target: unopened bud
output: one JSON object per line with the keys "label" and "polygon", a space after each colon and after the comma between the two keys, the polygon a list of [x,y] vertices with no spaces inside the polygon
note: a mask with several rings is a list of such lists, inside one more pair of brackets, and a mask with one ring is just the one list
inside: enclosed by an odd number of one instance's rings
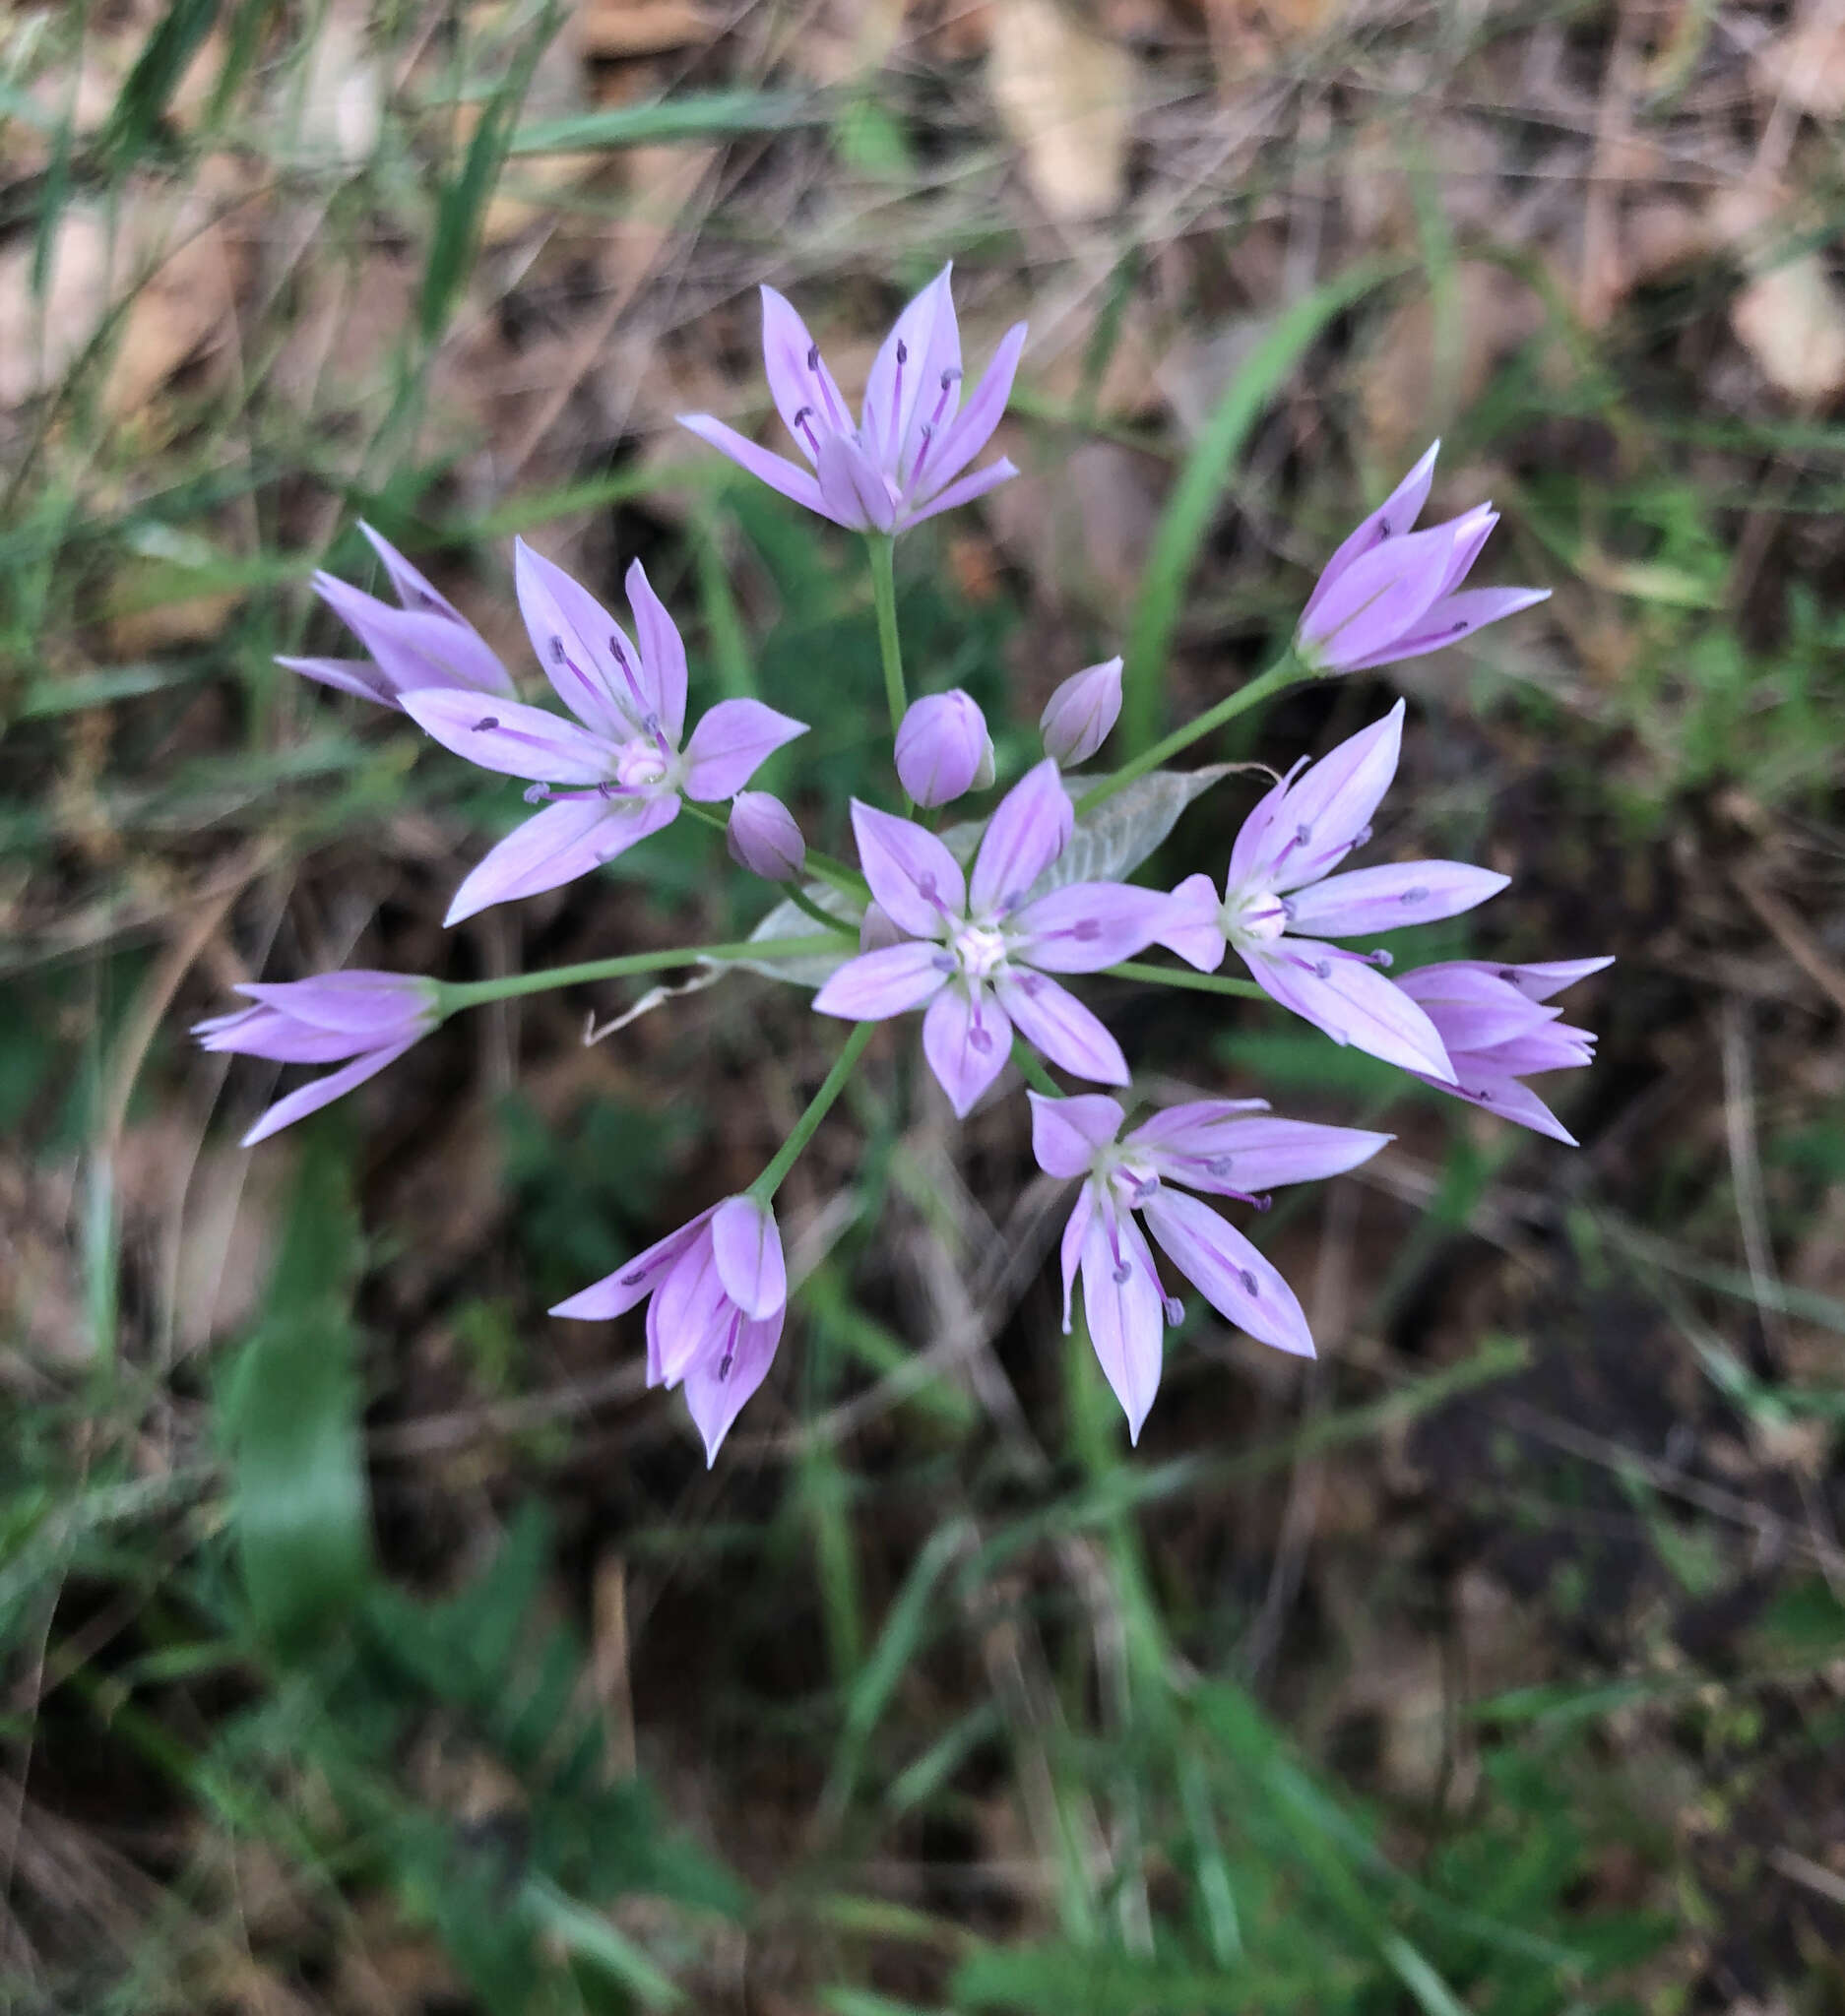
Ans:
{"label": "unopened bud", "polygon": [[1040,720],[1046,751],[1064,769],[1081,764],[1094,755],[1116,724],[1122,705],[1122,660],[1119,656],[1073,674],[1056,687]]}
{"label": "unopened bud", "polygon": [[781,800],[769,792],[747,790],[737,793],[733,801],[727,835],[730,855],[748,871],[771,881],[792,881],[804,869],[805,844],[794,816]]}
{"label": "unopened bud", "polygon": [[981,709],[966,692],[956,689],[920,699],[909,708],[897,731],[895,746],[896,767],[902,784],[913,800],[924,807],[937,807],[993,782],[995,757]]}

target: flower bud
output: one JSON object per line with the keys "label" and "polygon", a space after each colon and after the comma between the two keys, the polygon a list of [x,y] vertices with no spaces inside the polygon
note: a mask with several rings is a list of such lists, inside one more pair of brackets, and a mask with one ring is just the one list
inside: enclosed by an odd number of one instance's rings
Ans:
{"label": "flower bud", "polygon": [[745,790],[735,794],[726,837],[731,856],[746,870],[770,881],[791,881],[800,874],[805,864],[804,842],[794,816],[779,798],[765,791]]}
{"label": "flower bud", "polygon": [[1094,755],[1114,725],[1122,708],[1122,659],[1117,657],[1075,673],[1056,687],[1040,720],[1046,751],[1062,767],[1078,766]]}
{"label": "flower bud", "polygon": [[973,789],[990,784],[994,775],[994,754],[981,710],[966,692],[956,689],[920,699],[909,708],[897,731],[895,746],[896,768],[905,789],[917,804],[926,807],[941,806]]}

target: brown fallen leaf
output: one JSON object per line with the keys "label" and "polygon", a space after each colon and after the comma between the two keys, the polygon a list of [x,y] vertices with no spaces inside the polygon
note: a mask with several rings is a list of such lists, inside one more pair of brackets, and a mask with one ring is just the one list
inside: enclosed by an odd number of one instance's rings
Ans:
{"label": "brown fallen leaf", "polygon": [[1818,254],[1808,252],[1759,274],[1745,286],[1730,305],[1731,327],[1768,383],[1783,396],[1803,406],[1824,405],[1845,392],[1845,297],[1833,283]]}
{"label": "brown fallen leaf", "polygon": [[173,232],[177,248],[137,291],[127,313],[103,390],[104,405],[114,413],[124,417],[137,412],[179,367],[202,348],[222,344],[233,333],[235,288],[229,245],[220,224],[183,215]]}
{"label": "brown fallen leaf", "polygon": [[576,36],[582,55],[591,58],[615,58],[661,53],[684,47],[701,45],[713,38],[718,23],[711,11],[692,0],[585,0],[577,19]]}
{"label": "brown fallen leaf", "polygon": [[1123,197],[1137,75],[1129,50],[1083,29],[1053,0],[1009,0],[990,16],[987,85],[1002,126],[1021,151],[1021,168],[1034,196],[1052,217],[1071,221],[1105,215],[1117,207]]}

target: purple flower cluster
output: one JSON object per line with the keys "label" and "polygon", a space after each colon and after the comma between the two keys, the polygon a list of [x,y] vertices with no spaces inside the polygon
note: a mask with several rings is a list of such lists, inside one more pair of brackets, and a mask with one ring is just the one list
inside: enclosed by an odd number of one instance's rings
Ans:
{"label": "purple flower cluster", "polygon": [[[645,1301],[648,1382],[682,1389],[710,1460],[769,1369],[783,1332],[790,1285],[772,1198],[877,1023],[922,1010],[922,1055],[957,1116],[968,1116],[1015,1059],[1030,1085],[1033,1152],[1044,1172],[1078,1185],[1061,1245],[1065,1330],[1079,1273],[1089,1337],[1136,1440],[1160,1381],[1166,1332],[1183,1314],[1155,1251],[1226,1321],[1281,1352],[1312,1354],[1308,1324],[1287,1282],[1210,1199],[1264,1210],[1275,1187],[1340,1175],[1378,1152],[1388,1135],[1271,1117],[1262,1100],[1188,1100],[1129,1121],[1129,1100],[1056,1087],[1047,1066],[1093,1087],[1130,1088],[1131,1067],[1115,1036],[1065,981],[1117,969],[1157,946],[1210,976],[1234,953],[1264,995],[1319,1030],[1478,1107],[1566,1143],[1572,1138],[1525,1079],[1590,1062],[1595,1038],[1563,1023],[1552,997],[1610,963],[1600,959],[1518,966],[1459,960],[1396,974],[1376,937],[1468,913],[1507,885],[1504,874],[1455,860],[1346,862],[1368,845],[1398,764],[1405,704],[1273,782],[1240,827],[1222,879],[1196,872],[1167,891],[1126,880],[1172,826],[1131,808],[1142,763],[1113,777],[1068,775],[1100,753],[1122,712],[1122,660],[1089,665],[1058,684],[1039,722],[1044,753],[982,818],[942,828],[939,810],[993,786],[999,757],[979,704],[959,687],[905,703],[886,539],[1014,474],[1005,459],[971,471],[1001,420],[1026,333],[1012,328],[964,404],[959,330],[946,268],[904,311],[877,354],[856,421],[806,327],[780,293],[761,290],[768,390],[805,468],[701,413],[683,424],[788,498],[873,540],[900,810],[852,801],[857,869],[810,850],[793,810],[752,780],[806,725],[752,699],[719,700],[687,731],[688,668],[683,640],[637,560],[625,577],[633,637],[580,583],[521,542],[515,556],[517,602],[556,707],[527,701],[478,632],[387,541],[365,527],[399,606],[321,574],[314,587],[365,649],[363,660],[283,659],[310,678],[402,712],[434,740],[483,770],[525,781],[532,811],[461,882],[447,921],[570,882],[660,832],[686,806],[721,805],[731,858],[791,893],[746,947],[688,948],[686,962],[764,949],[822,961],[814,1010],[859,1027],[787,1145],[750,1190],[712,1207],[551,1313],[606,1321]],[[1335,551],[1306,599],[1286,662],[1291,677],[1359,671],[1428,652],[1543,599],[1540,590],[1464,588],[1496,519],[1488,506],[1416,532],[1433,480],[1434,448]],[[253,1005],[197,1025],[206,1048],[340,1067],[280,1100],[244,1137],[258,1141],[377,1074],[458,1006],[549,982],[541,975],[454,989],[414,976],[354,972],[241,989]],[[1228,717],[1226,701],[1164,746],[1181,745]]]}

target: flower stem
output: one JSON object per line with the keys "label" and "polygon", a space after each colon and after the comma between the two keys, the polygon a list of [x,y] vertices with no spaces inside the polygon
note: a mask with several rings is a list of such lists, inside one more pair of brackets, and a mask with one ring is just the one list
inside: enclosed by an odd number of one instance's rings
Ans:
{"label": "flower stem", "polygon": [[1089,790],[1074,806],[1078,818],[1087,814],[1139,777],[1155,769],[1199,738],[1289,686],[1311,676],[1289,650],[1264,671],[1183,726],[1177,728]]}
{"label": "flower stem", "polygon": [[1242,998],[1265,1000],[1272,998],[1256,983],[1213,974],[1200,973],[1184,968],[1165,968],[1137,962],[1123,962],[1104,970],[1108,976]]}
{"label": "flower stem", "polygon": [[890,535],[866,534],[887,705],[893,733],[900,725],[908,706],[897,618],[894,577],[894,539]]}
{"label": "flower stem", "polygon": [[764,1207],[769,1206],[779,1188],[844,1088],[878,1024],[863,1021],[856,1025],[838,1058],[780,1150],[746,1193]]}
{"label": "flower stem", "polygon": [[624,977],[697,964],[797,956],[814,952],[812,934],[802,937],[732,942],[639,953],[469,983],[436,982],[438,1009],[442,1017],[498,1000],[605,979]]}
{"label": "flower stem", "polygon": [[841,934],[857,942],[859,934],[858,928],[848,920],[828,913],[802,890],[797,883],[791,882],[783,886],[785,897],[798,909],[825,926],[829,931]]}
{"label": "flower stem", "polygon": [[1044,1096],[1060,1099],[1066,1096],[1053,1080],[1040,1058],[1021,1038],[1015,1036],[1012,1047],[1012,1060],[1029,1086]]}

